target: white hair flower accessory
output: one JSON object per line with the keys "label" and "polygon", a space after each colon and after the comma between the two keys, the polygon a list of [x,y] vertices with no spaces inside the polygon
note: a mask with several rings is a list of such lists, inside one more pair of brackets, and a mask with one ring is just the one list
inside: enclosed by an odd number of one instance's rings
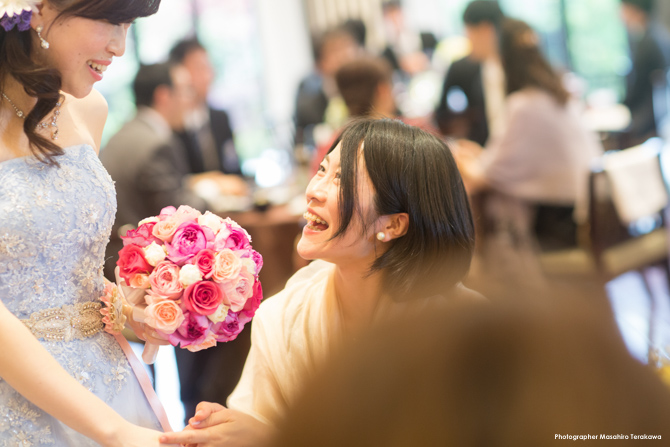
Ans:
{"label": "white hair flower accessory", "polygon": [[0,0],[0,25],[8,32],[16,26],[19,31],[24,31],[29,30],[32,14],[40,0]]}

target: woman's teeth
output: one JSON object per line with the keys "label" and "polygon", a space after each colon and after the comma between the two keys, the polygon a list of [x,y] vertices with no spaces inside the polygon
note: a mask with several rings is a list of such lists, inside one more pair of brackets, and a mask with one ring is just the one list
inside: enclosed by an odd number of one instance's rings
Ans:
{"label": "woman's teeth", "polygon": [[309,212],[304,212],[303,216],[308,222],[307,227],[315,231],[322,231],[328,228],[328,224],[324,220],[313,214]]}
{"label": "woman's teeth", "polygon": [[101,74],[105,72],[108,66],[99,64],[89,61],[88,64],[92,69]]}

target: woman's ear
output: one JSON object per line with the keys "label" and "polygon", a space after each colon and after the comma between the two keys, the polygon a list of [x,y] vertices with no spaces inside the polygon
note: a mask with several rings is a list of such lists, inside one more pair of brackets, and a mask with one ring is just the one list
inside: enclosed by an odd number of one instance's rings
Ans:
{"label": "woman's ear", "polygon": [[388,242],[403,236],[407,233],[409,226],[409,217],[407,213],[394,213],[396,214],[385,215],[380,217],[380,233],[384,233],[384,237],[378,240],[384,242]]}

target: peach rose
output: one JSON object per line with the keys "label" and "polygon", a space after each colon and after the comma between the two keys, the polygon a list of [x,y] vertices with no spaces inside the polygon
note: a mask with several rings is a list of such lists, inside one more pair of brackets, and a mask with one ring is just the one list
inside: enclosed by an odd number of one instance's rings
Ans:
{"label": "peach rose", "polygon": [[217,345],[216,336],[211,332],[202,343],[195,345],[190,345],[185,348],[192,352],[197,352],[201,350],[209,348]]}
{"label": "peach rose", "polygon": [[174,234],[180,224],[176,221],[170,218],[164,221],[160,221],[154,225],[152,232],[153,235],[159,239],[165,242],[171,242]]}
{"label": "peach rose", "polygon": [[145,310],[145,323],[155,329],[166,334],[171,334],[182,324],[185,318],[181,309],[176,302],[169,300],[165,300],[148,305]]}
{"label": "peach rose", "polygon": [[130,286],[135,288],[148,289],[152,286],[151,285],[148,274],[144,274],[138,273],[130,278]]}
{"label": "peach rose", "polygon": [[176,211],[169,219],[170,220],[176,222],[178,226],[185,222],[190,221],[196,221],[202,214],[197,210],[189,206],[185,205],[181,205]]}
{"label": "peach rose", "polygon": [[212,278],[218,282],[223,282],[232,280],[237,278],[242,267],[241,261],[232,250],[226,248],[217,253],[215,258]]}

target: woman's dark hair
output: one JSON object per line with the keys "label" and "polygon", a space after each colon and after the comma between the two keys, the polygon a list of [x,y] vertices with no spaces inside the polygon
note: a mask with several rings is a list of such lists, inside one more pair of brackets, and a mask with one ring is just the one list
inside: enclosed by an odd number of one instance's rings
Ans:
{"label": "woman's dark hair", "polygon": [[[57,70],[40,65],[32,58],[33,38],[31,30],[21,32],[16,27],[9,31],[0,28],[0,88],[3,88],[6,77],[11,76],[23,85],[27,94],[38,99],[37,103],[25,118],[24,131],[28,137],[33,154],[48,165],[57,165],[56,156],[62,155],[62,149],[50,140],[36,133],[37,126],[56,105],[59,99],[59,92],[61,85],[61,75]],[[156,12],[162,0],[48,0],[49,4],[60,12],[56,21],[70,17],[80,17],[95,20],[103,20],[114,24],[131,23],[135,18],[148,16]]]}
{"label": "woman's dark hair", "polygon": [[374,100],[377,90],[378,85],[383,82],[391,82],[392,78],[392,69],[389,63],[385,59],[369,57],[364,57],[355,60],[344,65],[336,72],[335,77],[338,90],[344,101],[348,109],[350,116],[357,117],[367,116],[371,114]]}
{"label": "woman's dark hair", "polygon": [[446,292],[464,278],[469,268],[474,246],[474,226],[468,199],[456,164],[447,145],[436,137],[418,128],[390,119],[362,119],[351,122],[331,147],[330,152],[341,142],[341,165],[339,198],[340,210],[340,225],[333,239],[345,234],[355,214],[359,216],[366,232],[371,224],[368,216],[364,216],[356,197],[358,189],[357,178],[359,154],[361,147],[366,170],[374,188],[374,204],[377,215],[404,213],[409,214],[409,228],[405,235],[389,242],[390,248],[375,260],[369,272],[383,271],[383,287],[396,301],[408,297],[426,297]]}
{"label": "woman's dark hair", "polygon": [[499,34],[500,54],[507,84],[507,95],[528,87],[535,87],[545,91],[555,98],[559,104],[565,104],[569,98],[569,94],[563,86],[560,78],[543,56],[539,47],[537,35],[529,25],[522,21],[514,19],[504,19],[500,27]]}

